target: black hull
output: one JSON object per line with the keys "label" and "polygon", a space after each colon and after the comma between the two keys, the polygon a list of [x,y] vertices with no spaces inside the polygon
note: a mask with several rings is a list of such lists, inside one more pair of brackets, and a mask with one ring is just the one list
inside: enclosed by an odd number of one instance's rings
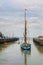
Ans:
{"label": "black hull", "polygon": [[5,39],[0,39],[0,44],[2,44],[6,42],[13,42],[19,40],[19,38],[3,38]]}

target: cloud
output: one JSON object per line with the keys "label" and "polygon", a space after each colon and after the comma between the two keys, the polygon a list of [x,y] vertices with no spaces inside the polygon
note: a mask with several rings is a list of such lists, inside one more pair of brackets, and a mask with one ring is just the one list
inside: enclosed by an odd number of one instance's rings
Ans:
{"label": "cloud", "polygon": [[43,0],[0,0],[0,4],[5,7],[9,6],[13,6],[13,8],[17,7],[22,8],[26,8],[24,7],[30,8],[34,8],[43,7]]}
{"label": "cloud", "polygon": [[29,9],[28,10],[28,16],[31,17],[43,17],[43,0],[0,0],[0,16],[5,16],[3,15],[8,16],[22,16],[25,8]]}

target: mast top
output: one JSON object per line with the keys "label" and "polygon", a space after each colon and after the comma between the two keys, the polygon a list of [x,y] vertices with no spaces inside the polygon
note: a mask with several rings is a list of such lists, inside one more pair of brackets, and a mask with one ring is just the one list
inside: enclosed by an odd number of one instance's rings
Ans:
{"label": "mast top", "polygon": [[26,13],[27,9],[25,9],[25,22],[26,20]]}

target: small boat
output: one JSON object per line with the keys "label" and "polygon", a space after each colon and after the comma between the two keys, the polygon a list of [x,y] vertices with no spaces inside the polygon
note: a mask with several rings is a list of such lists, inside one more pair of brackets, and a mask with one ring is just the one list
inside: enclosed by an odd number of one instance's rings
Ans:
{"label": "small boat", "polygon": [[27,26],[26,15],[26,8],[25,11],[25,25],[24,29],[25,27],[24,32],[24,42],[21,46],[21,49],[24,50],[30,50],[31,48],[31,44],[28,44],[27,41],[27,28],[26,24]]}
{"label": "small boat", "polygon": [[13,42],[19,40],[19,38],[13,37],[5,37],[0,31],[0,44],[2,44],[6,42]]}
{"label": "small boat", "polygon": [[43,36],[39,36],[35,38],[33,38],[33,41],[38,44],[43,46]]}

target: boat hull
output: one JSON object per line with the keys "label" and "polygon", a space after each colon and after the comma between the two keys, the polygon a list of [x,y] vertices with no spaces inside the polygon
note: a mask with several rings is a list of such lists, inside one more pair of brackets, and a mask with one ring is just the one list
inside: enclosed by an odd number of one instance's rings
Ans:
{"label": "boat hull", "polygon": [[30,50],[31,48],[31,44],[26,44],[28,45],[22,44],[21,47],[22,50]]}
{"label": "boat hull", "polygon": [[7,42],[11,42],[19,40],[19,38],[6,38],[2,39],[1,37],[0,42],[0,44]]}
{"label": "boat hull", "polygon": [[34,42],[39,45],[43,46],[43,40],[40,40],[36,38],[33,38],[33,42]]}

